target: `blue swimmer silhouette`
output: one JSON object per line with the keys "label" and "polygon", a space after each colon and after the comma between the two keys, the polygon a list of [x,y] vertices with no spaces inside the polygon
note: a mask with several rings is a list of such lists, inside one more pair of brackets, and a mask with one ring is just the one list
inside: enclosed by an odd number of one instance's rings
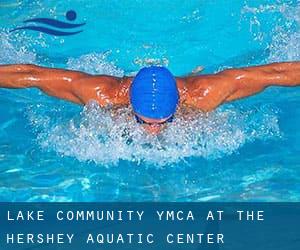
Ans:
{"label": "blue swimmer silhouette", "polygon": [[[66,31],[58,30],[58,29],[68,30],[80,27],[86,24],[84,23],[75,24],[73,23],[65,22],[54,19],[46,18],[35,18],[31,19],[28,19],[22,22],[26,23],[43,24],[53,27],[52,28],[42,27],[44,26],[31,25],[19,27],[14,29],[9,32],[11,32],[19,30],[30,30],[42,32],[50,35],[59,36],[65,36],[74,35],[79,33],[83,31],[84,30],[74,31]],[[77,14],[74,10],[70,10],[68,11],[67,11],[65,16],[68,21],[72,21],[76,20],[77,16]]]}

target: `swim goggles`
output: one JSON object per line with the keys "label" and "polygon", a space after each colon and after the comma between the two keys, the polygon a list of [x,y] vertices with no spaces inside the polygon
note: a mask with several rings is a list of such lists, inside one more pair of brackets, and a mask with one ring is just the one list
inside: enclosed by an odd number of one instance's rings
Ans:
{"label": "swim goggles", "polygon": [[174,118],[174,115],[173,115],[165,121],[160,123],[150,123],[146,122],[136,115],[135,114],[135,118],[137,122],[137,123],[142,124],[152,125],[153,124],[162,124],[169,123],[173,122]]}

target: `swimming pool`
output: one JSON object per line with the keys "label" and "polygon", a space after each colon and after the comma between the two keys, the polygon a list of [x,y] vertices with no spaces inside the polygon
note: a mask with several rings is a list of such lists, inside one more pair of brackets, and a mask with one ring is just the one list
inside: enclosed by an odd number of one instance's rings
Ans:
{"label": "swimming pool", "polygon": [[[277,88],[268,89],[257,96],[224,105],[207,116],[193,112],[188,117],[179,117],[158,137],[149,136],[132,120],[128,119],[129,107],[111,113],[109,109],[102,109],[92,102],[82,107],[46,96],[34,89],[18,90],[0,89],[0,201],[300,201],[300,148],[299,115],[300,95],[299,88]],[[0,2],[0,64],[17,63],[32,63],[47,66],[81,70],[92,73],[116,75],[133,74],[142,66],[154,63],[165,65],[177,76],[186,75],[199,64],[204,66],[204,73],[212,73],[226,68],[300,59],[300,1],[264,1],[260,0],[238,1],[213,0],[205,1],[170,1],[130,0],[126,1],[104,0],[99,3],[89,0],[55,1],[35,1],[5,0]],[[57,37],[37,32],[25,30],[9,32],[20,25],[24,20],[36,17],[49,17],[66,21],[65,15],[68,10],[77,11],[76,23],[85,23],[80,34],[69,36]]]}

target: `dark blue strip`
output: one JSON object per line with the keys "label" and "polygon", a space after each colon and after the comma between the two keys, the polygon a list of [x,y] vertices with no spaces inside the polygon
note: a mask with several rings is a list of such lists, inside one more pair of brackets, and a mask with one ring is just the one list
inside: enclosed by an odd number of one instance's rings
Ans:
{"label": "dark blue strip", "polygon": [[[71,203],[50,203],[46,202],[38,203],[0,203],[0,249],[13,250],[59,249],[64,250],[94,250],[98,249],[115,250],[157,249],[168,250],[180,249],[185,250],[229,250],[300,250],[300,235],[299,231],[300,219],[300,203],[249,203],[245,202],[237,203],[175,203],[155,203],[151,202],[141,203]],[[152,244],[148,242],[147,237],[151,233]],[[224,236],[222,241],[218,241],[219,235]],[[74,235],[69,242],[67,235]],[[91,234],[93,240],[86,242]],[[132,241],[129,241],[128,234],[132,235]],[[124,242],[118,240],[120,234]],[[221,216],[217,211],[223,211]],[[108,216],[108,213],[115,216]]]}
{"label": "dark blue strip", "polygon": [[49,34],[57,36],[65,36],[77,34],[81,32],[82,32],[82,30],[74,32],[67,32],[55,30],[43,27],[37,26],[23,26],[25,27],[20,27],[12,30],[9,32],[12,32],[18,30],[31,30],[38,31]]}
{"label": "dark blue strip", "polygon": [[32,22],[45,24],[51,26],[59,28],[74,28],[79,27],[85,25],[85,23],[77,24],[73,24],[60,21],[54,19],[44,18],[32,18],[34,19],[29,19],[24,21],[24,23]]}

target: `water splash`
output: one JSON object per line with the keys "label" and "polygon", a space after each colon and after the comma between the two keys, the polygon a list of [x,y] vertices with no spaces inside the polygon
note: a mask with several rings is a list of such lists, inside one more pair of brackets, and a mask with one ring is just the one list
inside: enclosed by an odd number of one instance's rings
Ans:
{"label": "water splash", "polygon": [[241,14],[247,13],[251,13],[255,15],[266,12],[281,12],[285,11],[285,9],[289,6],[286,4],[270,4],[262,5],[262,4],[257,7],[253,7],[246,5],[243,8],[241,12],[243,13]]}
{"label": "water splash", "polygon": [[81,161],[92,161],[106,166],[115,165],[121,160],[162,166],[169,165],[183,161],[189,157],[203,157],[207,159],[214,159],[235,153],[246,143],[256,140],[265,140],[280,137],[277,113],[271,109],[260,111],[249,110],[245,111],[237,110],[232,107],[213,112],[208,115],[194,111],[181,109],[174,122],[167,125],[163,132],[157,136],[150,135],[138,124],[132,118],[132,111],[128,108],[115,109],[109,108],[104,109],[99,107],[95,101],[86,105],[80,115],[69,119],[56,121],[54,117],[65,117],[61,111],[53,110],[51,114],[39,116],[41,107],[31,107],[28,112],[28,117],[37,134],[37,140],[40,146],[46,150],[54,151],[61,155],[74,157]]}
{"label": "water splash", "polygon": [[[268,37],[271,37],[271,41],[268,46],[269,52],[269,56],[266,61],[268,63],[282,61],[291,61],[300,59],[300,5],[296,6],[291,6],[283,2],[279,2],[271,5],[260,5],[257,7],[251,7],[247,5],[243,8],[241,14],[251,14],[250,21],[250,31],[253,35],[255,40],[262,41]],[[280,15],[282,17],[277,21],[281,21],[278,24],[274,25],[274,28],[270,30],[270,34],[265,34],[262,30],[262,25],[268,25],[261,20],[263,14],[267,14],[269,13],[275,13]]]}
{"label": "water splash", "polygon": [[23,63],[35,63],[36,61],[36,54],[28,49],[26,46],[19,42],[18,41],[19,36],[17,35],[12,36],[7,33],[9,32],[1,31],[0,32],[0,64],[4,64]]}
{"label": "water splash", "polygon": [[121,77],[124,76],[124,71],[116,66],[115,66],[113,62],[109,62],[107,58],[109,56],[110,52],[111,51],[106,51],[108,52],[100,53],[92,53],[80,56],[79,58],[70,58],[67,63],[67,66],[69,69],[82,71],[93,74],[103,74],[117,76]]}
{"label": "water splash", "polygon": [[287,20],[286,27],[276,26],[274,27],[272,41],[269,47],[270,51],[270,55],[268,61],[270,62],[283,61],[287,61],[300,60],[300,6],[295,7],[289,7],[283,8],[281,12],[286,19]]}
{"label": "water splash", "polygon": [[181,22],[186,23],[193,23],[198,22],[198,21],[203,19],[201,15],[200,11],[197,7],[197,9],[193,10],[191,14],[183,15],[185,16],[181,17]]}
{"label": "water splash", "polygon": [[167,67],[169,63],[169,60],[166,58],[165,57],[161,58],[141,58],[137,57],[139,58],[135,58],[133,62],[137,65],[141,67],[144,67],[152,65],[163,66]]}

